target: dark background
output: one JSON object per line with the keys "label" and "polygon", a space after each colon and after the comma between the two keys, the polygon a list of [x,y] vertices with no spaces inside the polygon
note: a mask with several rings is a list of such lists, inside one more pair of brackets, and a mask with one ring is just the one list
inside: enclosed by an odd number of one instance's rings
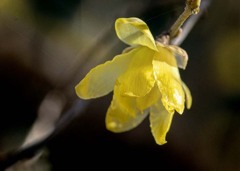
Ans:
{"label": "dark background", "polygon": [[[33,164],[16,166],[8,169],[19,170],[40,170],[47,171],[104,169],[108,170],[123,169],[142,169],[140,168],[164,170],[207,171],[240,171],[240,109],[239,105],[240,99],[240,1],[228,0],[230,1],[212,0],[209,7],[202,15],[181,46],[188,52],[189,60],[186,70],[180,70],[183,81],[187,84],[191,91],[193,98],[193,104],[191,110],[185,110],[183,115],[175,115],[169,132],[167,136],[167,144],[160,146],[155,143],[150,131],[148,119],[131,131],[117,134],[105,130],[105,113],[111,101],[112,94],[100,98],[87,101],[85,106],[80,104],[78,114],[73,120],[66,119],[68,124],[53,138],[44,145],[42,157]],[[51,113],[56,113],[56,118],[63,116],[64,112],[70,109],[78,99],[74,91],[74,87],[85,75],[91,68],[119,54],[126,45],[118,40],[114,28],[115,19],[119,17],[138,17],[145,20],[155,37],[163,31],[168,29],[182,11],[185,3],[183,0],[90,0],[51,0],[47,1],[35,0],[2,0],[0,4],[0,88],[1,94],[0,111],[0,154],[4,154],[21,146],[32,127],[41,114],[43,103],[47,101],[50,93],[50,99],[57,99],[57,105],[47,108],[47,119],[54,117]],[[38,133],[47,132],[52,125],[45,122]]]}

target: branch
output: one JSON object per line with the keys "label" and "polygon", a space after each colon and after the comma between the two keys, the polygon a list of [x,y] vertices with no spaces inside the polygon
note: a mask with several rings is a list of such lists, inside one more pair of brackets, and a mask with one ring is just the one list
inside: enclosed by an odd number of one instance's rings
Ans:
{"label": "branch", "polygon": [[208,8],[210,4],[210,0],[202,0],[199,13],[197,14],[199,15],[195,15],[190,18],[185,22],[181,30],[182,30],[180,34],[180,35],[175,38],[172,39],[170,43],[171,44],[175,45],[179,45],[182,44],[182,43],[186,38],[192,29],[200,18],[206,11]]}
{"label": "branch", "polygon": [[77,99],[73,104],[67,111],[63,113],[63,117],[58,121],[56,125],[56,129],[45,138],[33,143],[34,144],[29,144],[15,151],[10,152],[4,155],[5,156],[0,156],[0,170],[4,170],[18,161],[23,159],[27,159],[31,158],[43,147],[47,144],[55,137],[60,134],[62,130],[63,130],[77,117],[79,117],[79,114],[83,114],[85,109],[89,102],[90,101],[86,101],[79,99]]}

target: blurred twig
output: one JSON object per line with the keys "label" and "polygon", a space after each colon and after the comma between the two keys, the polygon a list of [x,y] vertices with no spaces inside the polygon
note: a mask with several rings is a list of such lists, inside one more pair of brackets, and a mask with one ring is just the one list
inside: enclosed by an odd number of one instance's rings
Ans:
{"label": "blurred twig", "polygon": [[3,170],[7,168],[18,161],[22,159],[26,159],[31,158],[43,147],[45,146],[47,142],[48,142],[54,137],[58,135],[59,135],[60,132],[65,129],[68,124],[77,117],[79,117],[79,114],[84,113],[84,110],[89,102],[79,99],[77,99],[67,111],[63,113],[63,117],[56,123],[56,127],[54,131],[50,133],[47,137],[38,141],[35,141],[34,143],[23,146],[24,147],[17,150],[4,155],[5,156],[0,156],[0,170]]}

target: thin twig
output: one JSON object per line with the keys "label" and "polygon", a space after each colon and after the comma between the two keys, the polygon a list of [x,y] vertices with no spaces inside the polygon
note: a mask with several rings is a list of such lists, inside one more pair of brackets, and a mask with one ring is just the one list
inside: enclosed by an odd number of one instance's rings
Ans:
{"label": "thin twig", "polygon": [[170,38],[170,39],[175,38],[178,34],[179,30],[184,22],[193,14],[197,14],[199,11],[200,4],[201,0],[186,0],[186,5],[183,12],[182,13],[171,27],[169,32]]}
{"label": "thin twig", "polygon": [[180,45],[185,40],[188,35],[199,19],[205,12],[207,8],[208,8],[210,4],[210,0],[202,0],[199,13],[197,14],[199,15],[195,15],[190,18],[192,19],[187,20],[184,24],[182,28],[181,34],[175,38],[173,38],[170,42],[170,44],[176,45]]}

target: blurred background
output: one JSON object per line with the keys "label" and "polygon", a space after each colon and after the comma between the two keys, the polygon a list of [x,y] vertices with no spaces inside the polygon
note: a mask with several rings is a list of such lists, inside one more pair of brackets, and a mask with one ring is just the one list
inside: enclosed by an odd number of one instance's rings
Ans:
{"label": "blurred background", "polygon": [[[105,115],[112,98],[112,94],[99,98],[85,101],[78,99],[74,91],[74,87],[86,74],[89,70],[99,64],[111,59],[122,51],[127,46],[117,38],[114,28],[114,23],[117,17],[138,17],[144,20],[149,26],[154,36],[158,35],[169,28],[183,10],[185,2],[184,0],[52,0],[46,1],[36,0],[0,0],[0,87],[1,95],[0,110],[0,156],[10,151],[27,146],[49,135],[58,127],[62,127],[54,137],[46,143],[31,160],[21,160],[7,169],[7,171],[45,171],[78,170],[98,168],[106,170],[140,168],[164,170],[205,171],[240,171],[240,165],[240,66],[240,1],[231,0],[227,1],[212,0],[208,8],[203,13],[185,40],[180,46],[188,52],[189,62],[186,70],[180,70],[183,81],[187,84],[191,91],[193,98],[193,104],[191,110],[186,110],[182,116],[176,114],[167,137],[167,144],[160,146],[155,143],[150,131],[148,119],[131,131],[117,134],[107,131],[105,127]],[[73,108],[75,112],[74,116],[66,112]]]}

